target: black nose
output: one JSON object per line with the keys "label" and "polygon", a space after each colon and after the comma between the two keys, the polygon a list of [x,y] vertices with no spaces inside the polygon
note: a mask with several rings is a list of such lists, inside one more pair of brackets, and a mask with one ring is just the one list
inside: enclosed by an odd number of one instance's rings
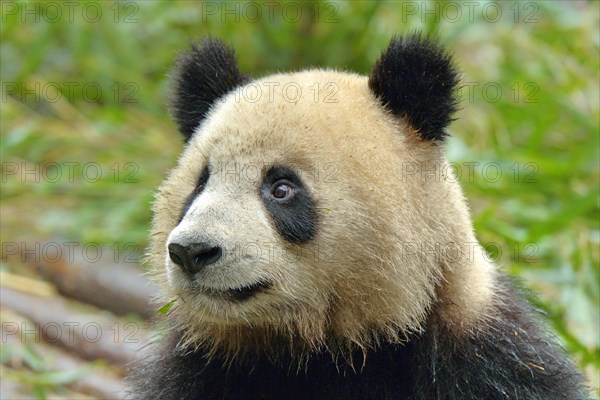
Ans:
{"label": "black nose", "polygon": [[200,271],[205,267],[219,260],[222,255],[222,251],[220,247],[214,247],[204,243],[195,243],[184,246],[177,243],[170,243],[168,246],[169,256],[172,261],[179,266],[186,272],[190,274],[194,274]]}

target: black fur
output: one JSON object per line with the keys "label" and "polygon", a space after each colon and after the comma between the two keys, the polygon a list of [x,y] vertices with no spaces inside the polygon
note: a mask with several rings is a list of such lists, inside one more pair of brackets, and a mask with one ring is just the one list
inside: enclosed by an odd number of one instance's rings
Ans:
{"label": "black fur", "polygon": [[[310,241],[316,235],[318,215],[316,211],[315,202],[311,197],[299,176],[289,168],[280,166],[275,166],[268,170],[263,181],[261,189],[261,196],[264,205],[272,219],[277,230],[282,237],[291,243],[300,244]],[[288,201],[277,201],[270,196],[273,184],[283,179],[286,180],[293,188],[294,194]]]}
{"label": "black fur", "polygon": [[422,38],[419,33],[415,33],[410,36],[404,37],[394,37],[389,46],[374,65],[369,81],[369,87],[382,103],[387,108],[396,116],[407,118],[413,127],[417,129],[422,139],[427,140],[443,140],[446,134],[444,130],[452,120],[452,116],[457,109],[456,87],[459,82],[459,75],[453,65],[451,58],[440,45],[428,38]]}
{"label": "black fur", "polygon": [[336,364],[326,351],[312,354],[308,362],[299,370],[291,366],[292,360],[276,363],[267,356],[260,356],[254,361],[235,362],[229,369],[223,365],[224,361],[217,357],[208,362],[203,351],[185,352],[176,348],[181,333],[174,332],[162,350],[137,371],[133,381],[134,387],[131,397],[135,399],[198,400],[227,399],[354,400],[385,399],[404,400],[468,399],[579,400],[587,397],[582,377],[563,353],[539,328],[539,322],[533,319],[530,307],[518,301],[522,294],[507,281],[499,283],[506,288],[500,292],[496,306],[497,318],[469,332],[465,332],[458,336],[449,331],[435,312],[431,314],[424,332],[414,336],[405,346],[386,344],[369,352],[362,369],[362,355],[358,351],[355,355],[354,365],[359,369],[355,371],[340,362]]}
{"label": "black fur", "polygon": [[172,112],[180,131],[188,142],[193,133],[206,116],[212,104],[218,99],[240,86],[250,81],[249,77],[239,71],[234,51],[229,48],[217,39],[209,38],[199,43],[193,44],[191,50],[180,55],[173,73],[174,93],[171,104]]}
{"label": "black fur", "polygon": [[182,221],[185,215],[198,195],[202,193],[210,177],[210,170],[207,164],[203,169],[199,176],[197,184],[193,191],[186,197],[182,210],[180,214],[179,223]]}

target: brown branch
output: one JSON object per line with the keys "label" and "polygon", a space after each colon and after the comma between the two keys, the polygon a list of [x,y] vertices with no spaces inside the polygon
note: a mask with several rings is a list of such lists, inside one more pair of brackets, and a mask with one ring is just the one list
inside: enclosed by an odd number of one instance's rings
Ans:
{"label": "brown branch", "polygon": [[16,312],[32,321],[36,327],[36,331],[19,332],[18,322],[3,321],[3,330],[6,335],[18,334],[22,340],[33,338],[37,343],[42,338],[52,344],[59,344],[87,360],[105,359],[110,362],[124,365],[134,359],[138,351],[147,341],[148,335],[140,323],[128,322],[116,318],[108,313],[94,312],[82,312],[79,308],[75,309],[61,297],[42,297],[17,291],[3,286],[0,295],[0,305]]}
{"label": "brown branch", "polygon": [[157,287],[142,275],[142,270],[133,262],[115,262],[115,258],[127,260],[126,252],[122,251],[119,257],[115,257],[115,252],[105,248],[101,251],[102,256],[97,260],[84,258],[81,251],[74,251],[63,245],[52,243],[53,246],[60,250],[61,257],[47,258],[44,251],[32,257],[23,257],[29,265],[34,266],[43,277],[53,283],[62,295],[120,314],[135,313],[149,319],[157,314],[155,308],[151,303],[151,299],[157,292]]}

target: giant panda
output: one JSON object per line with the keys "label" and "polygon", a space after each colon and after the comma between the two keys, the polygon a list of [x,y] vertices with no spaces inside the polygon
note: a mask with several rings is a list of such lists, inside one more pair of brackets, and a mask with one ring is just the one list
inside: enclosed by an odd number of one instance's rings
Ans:
{"label": "giant panda", "polygon": [[217,39],[206,37],[180,56],[173,73],[173,116],[187,143],[178,163],[160,188],[155,203],[150,262],[163,291],[161,302],[170,305],[167,333],[131,373],[132,399],[555,399],[574,400],[588,397],[583,377],[542,326],[518,285],[489,261],[475,237],[466,201],[443,152],[447,129],[458,106],[455,94],[460,77],[448,52],[432,38],[416,33],[393,39],[367,76],[332,70],[314,69],[253,79],[239,71],[234,52]]}

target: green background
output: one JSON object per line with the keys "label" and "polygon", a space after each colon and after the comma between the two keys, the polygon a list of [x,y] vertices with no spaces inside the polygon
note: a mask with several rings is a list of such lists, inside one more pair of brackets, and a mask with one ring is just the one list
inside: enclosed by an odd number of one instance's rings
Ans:
{"label": "green background", "polygon": [[[366,74],[393,34],[419,30],[434,34],[451,49],[463,74],[462,102],[447,145],[450,160],[463,169],[461,182],[471,207],[478,237],[502,269],[525,278],[526,284],[540,294],[534,301],[548,312],[550,322],[565,346],[588,375],[594,388],[599,386],[600,323],[599,136],[599,2],[377,2],[272,2],[268,4],[233,2],[74,2],[71,8],[62,3],[2,2],[1,69],[2,242],[59,240],[122,246],[134,243],[141,259],[147,241],[152,194],[182,150],[182,143],[167,113],[167,74],[177,53],[187,48],[190,40],[208,34],[222,38],[236,48],[241,69],[255,76],[319,65]],[[471,177],[464,168],[470,162],[478,162]],[[3,263],[1,267],[18,273],[18,266]]]}

